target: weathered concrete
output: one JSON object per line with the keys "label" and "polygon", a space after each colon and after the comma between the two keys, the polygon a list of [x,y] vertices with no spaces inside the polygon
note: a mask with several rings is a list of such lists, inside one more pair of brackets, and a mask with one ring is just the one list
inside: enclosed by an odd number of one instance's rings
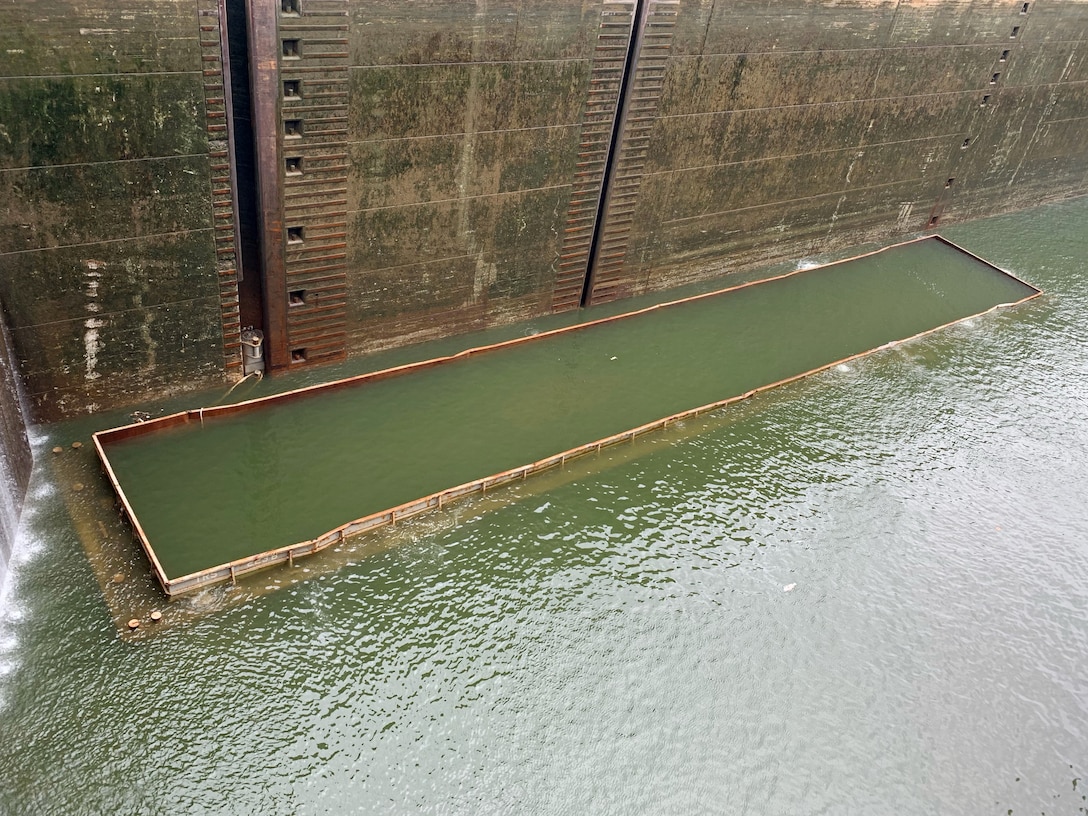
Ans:
{"label": "weathered concrete", "polygon": [[32,3],[6,4],[0,16],[0,170],[0,294],[8,309],[15,348],[23,367],[30,401],[42,417],[89,410],[224,378],[223,312],[213,231],[212,157],[209,142],[198,6],[210,4],[172,0],[36,0]]}
{"label": "weathered concrete", "polygon": [[[237,370],[240,323],[274,325],[273,366],[302,365],[565,309],[667,287],[782,258],[797,257],[1088,192],[1088,0],[965,0],[647,0],[640,20],[633,0],[311,0],[265,4],[261,30],[251,35],[259,191],[263,191],[264,285],[246,273],[240,307],[236,239],[256,257],[257,229],[235,236],[217,15],[221,0],[38,0],[0,9],[0,207],[0,282],[33,402],[43,416],[89,410],[223,378]],[[632,70],[620,80],[632,42]]]}
{"label": "weathered concrete", "polygon": [[867,2],[715,3],[707,0],[682,4],[624,265],[621,295],[670,286],[749,264],[815,253],[868,240],[885,240],[934,225],[1021,208],[1049,199],[1088,192],[1088,152],[1082,136],[1088,113],[1084,72],[1088,3],[1053,0],[1022,2]]}
{"label": "weathered concrete", "polygon": [[507,321],[549,311],[569,200],[579,167],[579,141],[587,109],[591,63],[604,4],[597,2],[450,2],[446,0],[407,4],[390,1],[352,4],[348,195],[348,327],[352,351]]}

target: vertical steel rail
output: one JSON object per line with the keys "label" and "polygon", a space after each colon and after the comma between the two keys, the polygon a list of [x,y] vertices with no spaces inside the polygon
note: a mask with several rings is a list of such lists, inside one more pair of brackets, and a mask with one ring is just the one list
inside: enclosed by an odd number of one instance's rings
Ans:
{"label": "vertical steel rail", "polygon": [[582,307],[589,305],[592,296],[604,225],[607,217],[609,199],[616,172],[616,160],[621,144],[632,91],[632,81],[640,50],[647,18],[648,0],[637,0],[632,22],[631,36],[622,73],[611,137],[607,150],[606,164],[599,195],[593,231],[580,303]]}
{"label": "vertical steel rail", "polygon": [[284,369],[290,365],[287,328],[287,297],[284,246],[282,162],[280,147],[281,135],[279,56],[281,48],[278,26],[279,4],[265,0],[246,0],[250,55],[252,111],[256,153],[260,231],[263,264],[262,283],[265,337],[266,363],[271,370]]}

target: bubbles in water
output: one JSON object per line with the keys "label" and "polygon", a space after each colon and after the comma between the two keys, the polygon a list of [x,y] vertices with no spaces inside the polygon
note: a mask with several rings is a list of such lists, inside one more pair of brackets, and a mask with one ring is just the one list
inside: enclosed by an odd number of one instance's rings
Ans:
{"label": "bubbles in water", "polygon": [[17,627],[26,617],[27,612],[19,597],[19,579],[22,568],[33,559],[43,547],[31,533],[37,503],[41,494],[51,495],[52,489],[42,490],[42,485],[32,482],[25,501],[22,519],[12,540],[13,553],[7,566],[7,574],[0,588],[0,711],[7,705],[7,680],[19,667],[18,653],[19,643]]}

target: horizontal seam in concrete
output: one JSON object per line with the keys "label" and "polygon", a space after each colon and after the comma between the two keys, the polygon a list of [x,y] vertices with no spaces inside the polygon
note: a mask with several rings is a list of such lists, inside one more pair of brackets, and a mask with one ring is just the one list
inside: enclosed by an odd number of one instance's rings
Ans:
{"label": "horizontal seam in concrete", "polygon": [[400,136],[375,139],[368,139],[351,140],[346,143],[354,145],[367,144],[376,144],[399,141],[413,141],[431,139],[442,139],[470,135],[476,136],[523,132],[527,131],[567,129],[581,127],[582,122],[572,122],[515,128],[488,130],[475,130],[470,134],[464,131],[414,136]]}
{"label": "horizontal seam in concrete", "polygon": [[[924,50],[944,50],[977,48],[982,49],[997,48],[1013,41],[1006,37],[983,43],[971,43],[896,45],[883,47],[827,49],[788,50],[755,50],[728,52],[717,52],[698,54],[688,54],[682,53],[670,55],[670,60],[684,60],[718,57],[790,56],[812,54],[848,54],[902,52]],[[1077,45],[1083,41],[1077,40],[1063,40],[1059,41],[1034,41],[1042,45]],[[1016,38],[1017,44],[1022,46],[1018,38]]]}
{"label": "horizontal seam in concrete", "polygon": [[123,164],[139,162],[164,161],[179,159],[202,158],[211,157],[209,152],[188,154],[174,154],[166,156],[151,156],[134,158],[79,162],[71,162],[43,165],[35,165],[0,168],[0,173],[16,172],[59,168],[82,167]]}
{"label": "horizontal seam in concrete", "polygon": [[311,134],[307,134],[307,141],[297,140],[285,141],[284,150],[287,154],[301,153],[305,154],[306,150],[325,150],[338,149],[349,147],[353,143],[344,139],[333,141],[321,141],[316,137]]}
{"label": "horizontal seam in concrete", "polygon": [[443,199],[432,199],[424,201],[396,204],[385,206],[348,210],[347,214],[352,215],[356,214],[430,205],[472,201],[477,199],[490,198],[553,190],[568,189],[571,185],[567,183],[565,184],[492,193],[486,193],[477,195]]}
{"label": "horizontal seam in concrete", "polygon": [[[365,280],[365,275],[408,268],[416,268],[429,264],[445,263],[462,260],[479,258],[479,253],[467,253],[453,256],[447,256],[421,261],[416,261],[380,267],[370,267],[358,270]],[[504,252],[495,252],[494,261],[498,263],[510,258],[516,259],[521,256],[519,250],[508,250]],[[533,292],[524,294],[526,298],[535,298],[538,293]],[[458,311],[461,306],[454,306],[444,311]],[[559,254],[553,251],[553,255]],[[351,286],[350,280],[347,286]]]}
{"label": "horizontal seam in concrete", "polygon": [[351,70],[373,70],[411,68],[492,66],[513,65],[527,65],[577,63],[588,63],[592,62],[592,57],[573,57],[567,58],[516,60],[466,61],[403,63],[397,63],[362,65],[353,64],[347,67]]}
{"label": "horizontal seam in concrete", "polygon": [[772,106],[747,108],[731,108],[720,110],[665,114],[659,115],[658,120],[689,118],[704,116],[711,116],[732,115],[746,113],[763,113],[771,111],[840,106],[878,102],[901,101],[941,97],[959,96],[978,93],[976,89],[970,90],[897,97],[871,97],[788,104]]}
{"label": "horizontal seam in concrete", "polygon": [[749,164],[756,164],[837,153],[863,152],[873,148],[957,137],[962,136],[962,130],[954,133],[883,142],[875,142],[863,144],[857,144],[841,148],[831,148],[797,154],[791,154],[769,157],[763,157],[706,165],[673,168],[666,170],[651,171],[644,173],[643,177],[665,175]]}
{"label": "horizontal seam in concrete", "polygon": [[[900,102],[930,98],[973,95],[983,91],[993,92],[993,86],[987,85],[958,91],[890,97],[870,97],[762,107],[748,108],[732,108],[721,110],[665,114],[657,116],[658,120],[687,118],[703,116],[712,116],[731,115],[743,113],[759,113],[778,110],[798,109],[880,102]],[[1035,85],[1005,85],[1000,88],[1005,91],[1011,89],[1028,90],[1043,88],[1066,87],[1087,83],[1088,80],[1079,80],[1071,82],[1040,83]]]}
{"label": "horizontal seam in concrete", "polygon": [[[1002,84],[1001,88],[1005,90],[1015,89],[1020,90],[1033,90],[1043,88],[1051,88],[1068,87],[1088,84],[1088,79],[1068,81],[1063,80],[1047,83],[1025,84],[1019,84],[1010,81]],[[993,87],[988,85],[984,87]]]}
{"label": "horizontal seam in concrete", "polygon": [[220,296],[217,291],[216,293],[183,299],[168,301],[152,305],[102,312],[89,313],[75,317],[41,323],[26,324],[10,326],[12,332],[16,332],[77,322],[81,323],[90,319],[99,319],[136,312],[148,312],[177,305],[181,305],[205,301],[214,301],[218,308]]}
{"label": "horizontal seam in concrete", "polygon": [[186,71],[158,71],[140,72],[136,71],[100,73],[59,74],[47,75],[20,75],[0,76],[0,82],[10,80],[14,81],[29,80],[63,80],[79,78],[135,77],[168,76],[186,76],[203,77],[202,70],[188,70]]}
{"label": "horizontal seam in concrete", "polygon": [[131,241],[138,241],[164,237],[177,236],[202,233],[209,233],[213,231],[213,226],[185,230],[181,230],[135,236],[127,236],[90,242],[45,246],[4,252],[0,252],[0,257],[5,257],[57,250],[96,246]]}
{"label": "horizontal seam in concrete", "polygon": [[660,221],[661,225],[687,222],[737,212],[741,212],[769,207],[779,207],[796,202],[807,201],[830,197],[847,195],[853,193],[892,187],[926,180],[922,176],[909,179],[904,179],[882,184],[863,187],[851,187],[835,191],[808,196],[770,202],[743,207],[734,208],[691,216]]}
{"label": "horizontal seam in concrete", "polygon": [[1088,116],[1084,116],[1080,117],[1072,117],[1061,119],[1042,120],[1039,124],[1056,124],[1070,122],[1079,122],[1088,120]]}
{"label": "horizontal seam in concrete", "polygon": [[479,256],[473,253],[468,253],[460,255],[449,256],[423,261],[416,261],[388,266],[368,268],[363,271],[366,273],[372,273],[388,271],[406,268],[415,268],[426,264],[439,263],[468,259],[473,259]]}

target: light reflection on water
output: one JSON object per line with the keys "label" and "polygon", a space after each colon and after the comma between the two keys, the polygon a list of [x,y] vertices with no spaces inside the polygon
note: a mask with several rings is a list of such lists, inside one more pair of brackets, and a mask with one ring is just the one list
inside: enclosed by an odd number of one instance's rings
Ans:
{"label": "light reflection on water", "polygon": [[263,813],[733,813],[1079,813],[1085,805],[1088,747],[1088,400],[1086,200],[950,230],[948,236],[1047,290],[1042,300],[884,353],[752,401],[703,434],[660,444],[640,458],[488,513],[463,515],[459,523],[353,565],[174,629],[136,648],[119,642],[55,496],[41,496],[30,527],[42,550],[21,568],[1,659],[14,668],[0,679],[0,812]]}

